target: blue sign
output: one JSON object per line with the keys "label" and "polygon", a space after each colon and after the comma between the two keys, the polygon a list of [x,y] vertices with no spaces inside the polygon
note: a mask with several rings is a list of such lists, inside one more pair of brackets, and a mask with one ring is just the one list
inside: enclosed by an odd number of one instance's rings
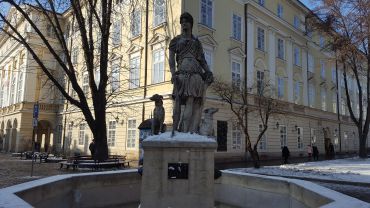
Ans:
{"label": "blue sign", "polygon": [[34,104],[33,113],[33,118],[38,118],[39,112],[39,107],[38,102]]}

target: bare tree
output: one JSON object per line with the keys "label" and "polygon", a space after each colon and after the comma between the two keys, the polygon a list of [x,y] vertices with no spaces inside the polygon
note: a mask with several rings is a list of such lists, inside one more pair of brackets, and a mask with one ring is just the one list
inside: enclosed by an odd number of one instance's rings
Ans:
{"label": "bare tree", "polygon": [[[220,99],[228,104],[231,110],[242,130],[244,134],[245,142],[245,151],[250,153],[255,168],[259,168],[260,166],[258,150],[258,145],[261,140],[266,132],[268,128],[269,120],[272,115],[278,113],[276,100],[274,100],[272,95],[271,95],[273,91],[270,86],[266,83],[258,83],[256,89],[257,94],[250,94],[251,89],[246,89],[242,86],[246,85],[239,83],[232,83],[226,82],[220,79],[216,79],[216,80],[211,86],[212,90]],[[252,113],[256,113],[260,120],[262,124],[262,128],[259,133],[255,142],[252,146],[251,138],[248,129],[248,114]]]}
{"label": "bare tree", "polygon": [[[9,11],[4,11],[0,12],[0,25],[2,33],[7,35],[12,39],[20,43],[24,46],[50,82],[58,89],[63,97],[83,114],[84,118],[91,130],[96,143],[96,158],[99,160],[105,160],[108,156],[106,117],[107,106],[110,104],[109,100],[114,98],[118,95],[113,89],[110,93],[107,86],[115,82],[110,76],[108,68],[111,63],[115,59],[112,46],[114,32],[111,31],[111,26],[114,22],[116,16],[114,3],[117,1],[109,0],[57,0],[53,1],[49,0],[0,0],[0,8],[10,8]],[[19,26],[21,21],[27,24],[34,35],[39,38],[43,49],[52,55],[60,69],[60,74],[56,75],[53,71],[38,54],[34,47],[29,43],[27,33],[24,33]],[[88,93],[79,80],[83,79],[81,70],[77,68],[74,58],[74,54],[73,47],[77,44],[82,48],[83,59],[82,63],[88,82]],[[71,89],[69,91],[65,83],[68,83]],[[52,33],[53,39],[50,38],[50,33]],[[73,38],[68,36],[74,35]]]}
{"label": "bare tree", "polygon": [[[345,87],[346,101],[350,116],[357,128],[359,139],[359,157],[363,158],[367,158],[367,150],[366,143],[369,130],[370,120],[370,53],[369,55],[370,43],[369,41],[370,37],[370,0],[320,0],[316,9],[312,13],[307,16],[308,25],[322,33],[330,38],[327,45],[328,49],[335,52],[337,60],[342,67]],[[353,76],[357,87],[358,96],[350,90],[348,83],[349,76]],[[352,105],[357,100],[359,112],[356,116],[353,109],[357,107]],[[355,96],[350,95],[355,94]]]}

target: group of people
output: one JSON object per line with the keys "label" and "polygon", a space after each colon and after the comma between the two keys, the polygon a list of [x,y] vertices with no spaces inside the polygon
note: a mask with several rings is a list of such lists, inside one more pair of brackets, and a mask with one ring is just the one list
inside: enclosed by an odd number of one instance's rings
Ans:
{"label": "group of people", "polygon": [[[319,158],[319,152],[317,146],[307,145],[307,152],[308,160],[311,161],[313,156],[313,158],[316,162]],[[290,152],[288,147],[286,146],[285,145],[282,149],[282,151],[283,163],[286,164],[288,163],[288,160],[290,156]]]}

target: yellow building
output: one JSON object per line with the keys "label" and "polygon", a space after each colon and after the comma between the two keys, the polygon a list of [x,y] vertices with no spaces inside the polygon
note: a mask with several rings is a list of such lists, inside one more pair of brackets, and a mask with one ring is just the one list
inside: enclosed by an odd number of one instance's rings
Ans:
{"label": "yellow building", "polygon": [[[163,95],[166,112],[165,124],[171,129],[173,102],[171,98],[172,89],[171,78],[168,62],[168,45],[171,39],[180,34],[179,16],[186,11],[194,16],[193,34],[202,42],[206,59],[215,76],[230,82],[241,80],[246,82],[251,89],[257,86],[257,82],[269,82],[276,91],[274,97],[279,100],[279,105],[286,106],[282,114],[274,115],[270,121],[268,130],[259,145],[259,151],[262,156],[280,156],[282,146],[288,146],[293,155],[306,155],[307,144],[316,144],[319,148],[320,153],[324,153],[324,128],[329,128],[328,135],[337,152],[355,151],[358,147],[357,132],[348,116],[345,101],[343,78],[339,77],[340,83],[338,93],[335,60],[333,54],[321,50],[328,40],[314,31],[305,30],[305,16],[310,10],[297,0],[150,0],[148,9],[143,0],[134,5],[124,0],[115,0],[111,45],[110,80],[115,80],[107,89],[116,95],[107,111],[108,142],[110,154],[122,154],[137,160],[139,151],[139,132],[138,127],[142,121],[151,118],[154,103],[148,99],[155,93]],[[216,155],[218,159],[243,159],[245,155],[245,143],[242,131],[236,124],[235,119],[228,106],[209,91],[207,95],[205,107],[216,107],[220,109],[214,116],[214,129],[219,145]],[[81,115],[73,106],[66,104],[56,117],[52,127],[65,130],[55,140],[58,147],[64,146],[65,150],[80,151],[89,154],[88,145],[92,139],[92,135]],[[79,47],[78,32],[73,22],[73,14],[69,11],[63,14],[66,24],[66,37],[70,45],[72,60],[81,72],[79,77],[81,85],[88,94],[89,87],[85,76],[82,56]],[[261,125],[254,115],[250,115],[248,125],[252,140],[256,139]],[[353,78],[350,79],[351,89],[356,96]]]}
{"label": "yellow building", "polygon": [[[26,48],[18,42],[12,39],[7,34],[3,33],[0,36],[0,143],[0,149],[4,151],[20,152],[32,149],[31,141],[33,130],[33,110],[35,102],[39,102],[38,128],[35,133],[35,137],[42,151],[49,151],[54,144],[58,146],[62,128],[56,125],[56,120],[59,110],[63,105],[59,95],[43,74],[40,68]],[[27,24],[13,8],[9,12],[8,16],[11,17],[11,21],[17,24],[18,30],[50,70],[56,73],[58,68],[55,61],[42,43],[29,24]],[[48,25],[43,20],[39,19],[40,28],[42,32],[51,42],[57,50],[59,46],[53,42],[55,38]],[[30,7],[30,16],[33,20],[38,18],[38,12]]]}

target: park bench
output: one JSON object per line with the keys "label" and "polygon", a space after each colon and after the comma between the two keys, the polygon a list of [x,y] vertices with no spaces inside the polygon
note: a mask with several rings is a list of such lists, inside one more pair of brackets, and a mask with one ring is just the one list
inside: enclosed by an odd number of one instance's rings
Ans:
{"label": "park bench", "polygon": [[91,156],[78,156],[70,157],[65,161],[59,162],[61,170],[65,166],[68,170],[70,166],[71,167],[75,170],[79,168],[89,168],[93,169],[108,168],[116,168],[129,167],[129,162],[131,161],[126,161],[124,156],[112,155],[114,156],[109,156],[108,160],[102,161],[97,161],[93,160]]}

